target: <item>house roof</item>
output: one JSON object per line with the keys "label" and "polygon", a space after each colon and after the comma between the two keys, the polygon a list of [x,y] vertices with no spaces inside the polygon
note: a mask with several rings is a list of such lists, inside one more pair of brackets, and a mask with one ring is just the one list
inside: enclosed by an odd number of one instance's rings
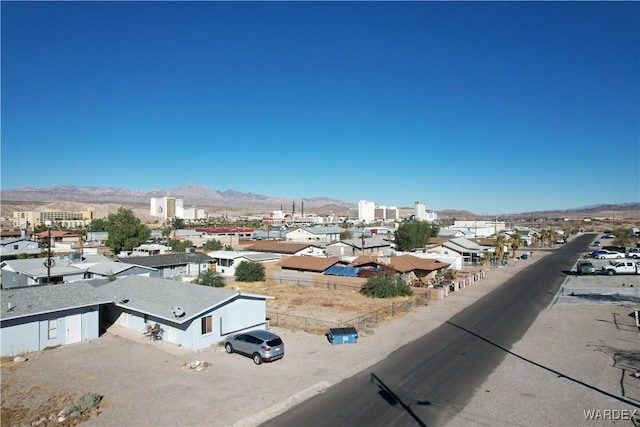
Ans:
{"label": "house roof", "polygon": [[320,246],[303,243],[297,243],[274,240],[265,240],[263,241],[258,241],[251,245],[247,246],[247,251],[262,252],[266,252],[286,254],[294,254],[310,247],[321,249]]}
{"label": "house roof", "polygon": [[439,245],[449,240],[451,238],[449,237],[443,237],[437,236],[439,237],[431,237],[427,246],[435,245]]}
{"label": "house roof", "polygon": [[[323,234],[339,234],[346,230],[342,229],[344,228],[332,226],[327,226],[329,227],[305,227],[301,228],[301,230],[314,234],[320,235]],[[297,230],[292,230],[295,231]]]}
{"label": "house roof", "polygon": [[497,246],[497,240],[494,238],[471,238],[469,240],[481,246],[484,246],[493,247]]}
{"label": "house roof", "polygon": [[351,265],[356,267],[359,266],[369,264],[382,265],[385,264],[379,261],[377,256],[361,255],[360,255],[351,262]]}
{"label": "house roof", "polygon": [[142,266],[154,268],[159,268],[173,266],[199,263],[201,264],[213,262],[213,259],[206,254],[199,252],[195,252],[193,253],[183,253],[163,254],[147,256],[131,257],[122,257],[117,259],[117,262],[122,262]]}
{"label": "house roof", "polygon": [[[373,236],[364,239],[364,249],[386,247],[390,247],[390,242],[386,237],[382,236]],[[360,249],[363,247],[363,239],[353,238],[355,239],[348,239],[342,240],[338,242],[329,244],[326,246],[335,246],[341,244]]]}
{"label": "house roof", "polygon": [[433,259],[421,258],[410,255],[403,255],[401,256],[390,257],[390,264],[393,269],[401,273],[404,273],[416,270],[433,271],[449,266],[450,264]]}
{"label": "house roof", "polygon": [[39,238],[48,238],[49,236],[49,232],[51,233],[51,237],[53,238],[74,237],[79,237],[78,234],[73,233],[68,231],[54,230],[47,230],[33,235]]}
{"label": "house roof", "polygon": [[[177,323],[184,323],[210,309],[244,295],[254,298],[266,299],[266,296],[245,294],[227,289],[204,286],[161,279],[138,276],[129,276],[113,281],[104,279],[80,281],[62,284],[37,286],[15,289],[3,289],[0,294],[1,305],[0,319],[4,320],[32,315],[100,304],[113,303],[120,307],[151,315]],[[185,315],[178,318],[172,313],[172,308],[178,306],[184,310]],[[12,308],[9,312],[6,307],[10,301]]]}
{"label": "house roof", "polygon": [[83,266],[82,263],[75,263],[67,257],[55,257],[51,257],[54,263],[50,268],[47,268],[45,263],[48,258],[46,257],[33,258],[9,260],[2,261],[2,268],[18,273],[21,273],[34,278],[50,276],[58,277],[67,274],[79,274],[86,270],[87,266]]}
{"label": "house roof", "polygon": [[106,261],[101,263],[90,266],[86,270],[87,272],[104,276],[112,275],[116,275],[133,268],[140,268],[145,269],[150,271],[154,271],[154,268],[114,261]]}
{"label": "house roof", "polygon": [[10,289],[1,289],[0,294],[1,305],[0,314],[0,320],[4,320],[57,311],[72,308],[89,306],[112,301],[113,295],[109,297],[96,292],[88,281],[75,281],[69,283],[33,286]]}
{"label": "house roof", "polygon": [[277,263],[276,265],[284,269],[289,269],[322,272],[341,260],[337,257],[322,258],[309,256],[292,256],[284,259]]}
{"label": "house roof", "polygon": [[324,271],[324,275],[331,275],[347,277],[358,277],[359,269],[355,267],[334,265]]}
{"label": "house roof", "polygon": [[477,253],[486,251],[489,247],[482,246],[465,238],[454,238],[449,240],[441,245],[460,253]]}
{"label": "house roof", "polygon": [[256,262],[260,262],[271,261],[279,259],[277,255],[269,253],[254,252],[248,251],[216,251],[208,253],[208,256],[212,259],[218,258],[223,259],[229,259],[236,260],[234,259],[244,258],[250,261]]}
{"label": "house roof", "polygon": [[28,239],[24,237],[14,237],[12,238],[3,238],[0,242],[0,246],[6,246],[4,245],[14,244],[22,241],[31,242],[35,244],[38,244],[35,242],[33,242]]}

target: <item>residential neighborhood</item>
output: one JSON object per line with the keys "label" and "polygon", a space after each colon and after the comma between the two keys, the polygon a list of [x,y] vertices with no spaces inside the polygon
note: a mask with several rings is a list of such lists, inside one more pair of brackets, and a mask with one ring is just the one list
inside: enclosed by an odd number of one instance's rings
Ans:
{"label": "residential neighborhood", "polygon": [[[114,255],[108,246],[109,233],[91,232],[91,239],[70,230],[51,229],[55,224],[50,218],[76,218],[81,216],[72,212],[16,213],[13,225],[22,230],[19,237],[2,238],[0,268],[2,283],[2,306],[8,309],[0,311],[3,335],[2,356],[8,356],[98,337],[111,323],[140,332],[151,322],[163,329],[162,339],[195,350],[221,342],[227,334],[249,328],[267,328],[266,303],[270,295],[246,295],[233,290],[238,267],[244,263],[260,265],[268,282],[362,290],[368,279],[377,275],[389,275],[399,278],[418,294],[438,300],[484,278],[489,270],[514,263],[516,249],[524,257],[528,256],[530,247],[542,248],[556,245],[553,236],[564,235],[567,231],[513,226],[497,221],[456,221],[443,227],[434,215],[427,215],[423,203],[417,201],[415,211],[402,220],[397,212],[362,201],[357,221],[332,218],[343,226],[316,225],[283,226],[266,239],[263,228],[233,227],[196,227],[170,230],[165,236],[155,229],[148,241]],[[404,225],[421,223],[438,232],[420,247],[399,248],[395,233]],[[151,201],[152,210],[189,216],[179,209],[183,202],[165,198]],[[194,285],[204,272],[219,276],[229,290]],[[202,320],[205,315],[212,319],[212,330],[198,335],[190,324]],[[23,221],[26,217],[47,228],[43,231],[29,233]],[[173,317],[166,313],[166,307],[180,307],[182,315]],[[190,245],[176,253],[170,245],[182,242]],[[273,216],[265,216],[264,225],[268,232]],[[210,243],[216,243],[221,249],[206,250]],[[32,337],[23,331],[42,331]],[[290,218],[301,218],[303,214],[290,213]],[[221,303],[225,308],[223,314],[217,310]]]}

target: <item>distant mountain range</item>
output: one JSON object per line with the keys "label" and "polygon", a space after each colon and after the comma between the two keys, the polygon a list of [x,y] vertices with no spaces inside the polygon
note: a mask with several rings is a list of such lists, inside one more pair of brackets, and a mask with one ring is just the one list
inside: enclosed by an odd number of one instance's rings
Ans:
{"label": "distant mountain range", "polygon": [[[349,209],[357,207],[356,203],[325,197],[294,199],[279,197],[272,197],[250,193],[244,193],[229,189],[221,192],[204,186],[190,185],[163,190],[135,191],[113,187],[93,187],[67,185],[44,188],[24,187],[0,191],[1,204],[45,204],[55,202],[78,202],[98,204],[112,204],[148,206],[150,198],[158,198],[167,196],[183,199],[185,207],[195,206],[203,208],[265,212],[282,209],[286,211],[292,210],[294,202],[296,212],[301,212],[304,204],[304,211],[320,214],[332,212],[341,215],[348,214]],[[573,209],[527,212],[499,216],[502,218],[527,217],[545,217],[608,216],[613,212],[636,220],[640,219],[640,203],[625,203],[621,204],[597,204]],[[437,212],[440,218],[474,219],[481,217],[465,210],[443,210]],[[413,210],[413,206],[401,208],[403,215]]]}
{"label": "distant mountain range", "polygon": [[44,203],[62,201],[93,203],[148,204],[151,198],[159,198],[167,196],[182,199],[185,207],[215,208],[256,209],[271,211],[280,209],[291,210],[296,202],[296,211],[300,211],[303,202],[305,208],[334,207],[339,210],[347,210],[358,205],[339,200],[325,197],[294,199],[267,196],[230,190],[220,192],[204,186],[190,185],[163,190],[135,191],[113,187],[93,187],[66,185],[46,188],[23,187],[15,189],[0,190],[0,197],[2,201],[21,202],[33,202]]}

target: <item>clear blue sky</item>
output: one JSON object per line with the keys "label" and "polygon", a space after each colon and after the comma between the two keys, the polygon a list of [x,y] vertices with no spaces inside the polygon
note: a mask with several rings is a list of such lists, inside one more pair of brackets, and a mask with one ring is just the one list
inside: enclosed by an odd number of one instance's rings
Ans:
{"label": "clear blue sky", "polygon": [[481,215],[640,201],[640,2],[1,2],[2,30],[2,189],[72,185],[127,188],[133,190],[167,189],[189,184],[292,198],[325,196],[353,202],[363,199],[401,208],[422,200],[430,210],[465,209]]}

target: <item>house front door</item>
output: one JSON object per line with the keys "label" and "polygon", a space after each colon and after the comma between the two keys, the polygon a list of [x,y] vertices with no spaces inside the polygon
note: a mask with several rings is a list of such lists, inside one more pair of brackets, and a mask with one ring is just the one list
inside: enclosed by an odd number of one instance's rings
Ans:
{"label": "house front door", "polygon": [[81,341],[82,337],[82,329],[81,314],[74,314],[76,315],[66,316],[66,344],[76,343]]}

